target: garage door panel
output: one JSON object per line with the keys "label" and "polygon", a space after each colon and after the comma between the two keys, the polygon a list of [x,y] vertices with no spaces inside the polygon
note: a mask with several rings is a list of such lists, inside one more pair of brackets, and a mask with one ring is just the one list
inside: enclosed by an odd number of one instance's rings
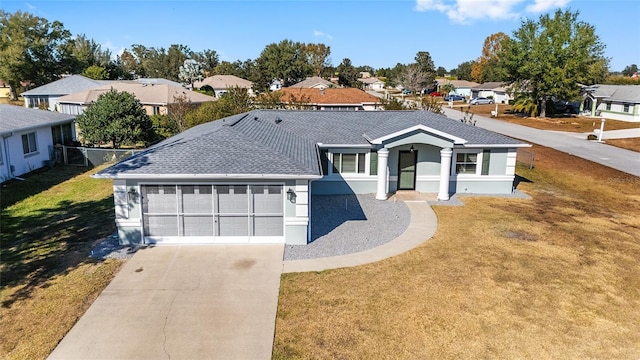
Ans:
{"label": "garage door panel", "polygon": [[181,217],[182,222],[181,227],[182,231],[180,236],[214,236],[214,221],[212,216],[195,216],[193,215],[189,216],[185,215]]}
{"label": "garage door panel", "polygon": [[181,185],[182,201],[182,213],[192,213],[213,214],[213,210],[212,185]]}
{"label": "garage door panel", "polygon": [[249,236],[248,216],[222,216],[222,215],[218,217],[219,231],[219,236]]}
{"label": "garage door panel", "polygon": [[253,220],[253,224],[254,236],[283,236],[283,216],[254,216]]}
{"label": "garage door panel", "polygon": [[146,236],[178,236],[178,219],[176,215],[145,215],[143,218],[144,228],[144,232]]}

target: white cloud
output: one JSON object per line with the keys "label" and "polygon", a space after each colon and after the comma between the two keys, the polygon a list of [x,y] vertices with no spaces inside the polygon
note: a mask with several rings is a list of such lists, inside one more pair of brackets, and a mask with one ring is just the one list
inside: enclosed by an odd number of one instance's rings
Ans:
{"label": "white cloud", "polygon": [[327,34],[321,31],[315,30],[313,32],[314,37],[325,37],[329,39],[333,39],[333,37],[329,34]]}
{"label": "white cloud", "polygon": [[108,40],[107,41],[101,44],[101,48],[103,51],[107,49],[111,51],[111,56],[114,60],[118,57],[116,56],[121,56],[122,54],[126,48],[124,47],[120,47],[115,45]]}
{"label": "white cloud", "polygon": [[36,10],[36,7],[33,5],[29,3],[25,3],[26,7],[31,11],[34,12],[32,11]]}
{"label": "white cloud", "polygon": [[542,13],[547,11],[565,7],[571,0],[535,0],[533,4],[531,4],[526,7],[526,11],[532,13]]}
{"label": "white cloud", "polygon": [[[543,12],[554,8],[563,7],[571,1],[569,0],[464,0],[416,0],[416,11],[438,11],[446,15],[452,22],[461,23],[469,23],[475,20],[502,20],[515,19],[519,18],[522,11],[537,13]],[[526,5],[523,9],[522,5]]]}

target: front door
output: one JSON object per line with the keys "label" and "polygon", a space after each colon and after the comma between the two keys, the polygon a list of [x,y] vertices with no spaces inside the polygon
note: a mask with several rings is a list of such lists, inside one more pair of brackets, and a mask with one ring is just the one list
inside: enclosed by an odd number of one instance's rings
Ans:
{"label": "front door", "polygon": [[399,151],[399,159],[398,182],[398,190],[415,190],[416,174],[417,155],[417,151],[413,150],[414,151]]}

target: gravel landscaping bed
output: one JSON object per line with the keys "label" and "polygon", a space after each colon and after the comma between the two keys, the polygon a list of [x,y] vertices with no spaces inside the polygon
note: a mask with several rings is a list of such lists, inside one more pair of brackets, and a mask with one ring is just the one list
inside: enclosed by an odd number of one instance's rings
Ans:
{"label": "gravel landscaping bed", "polygon": [[96,259],[102,259],[102,260],[111,258],[116,259],[127,259],[133,256],[140,247],[138,246],[128,246],[120,245],[118,239],[118,234],[113,234],[97,243],[91,251],[89,256]]}
{"label": "gravel landscaping bed", "polygon": [[377,247],[394,239],[404,232],[408,227],[410,220],[410,211],[404,202],[382,201],[376,200],[373,194],[363,195],[337,195],[313,196],[311,201],[312,215],[311,220],[312,242],[306,245],[285,245],[284,260],[293,260],[317,258],[341,255],[358,252]]}

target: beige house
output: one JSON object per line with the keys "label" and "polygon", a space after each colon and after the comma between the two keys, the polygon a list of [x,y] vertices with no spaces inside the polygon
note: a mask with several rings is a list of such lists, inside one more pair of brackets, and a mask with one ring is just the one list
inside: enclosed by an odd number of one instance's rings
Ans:
{"label": "beige house", "polygon": [[82,114],[88,105],[95,102],[99,96],[113,89],[120,92],[128,92],[138,99],[145,109],[148,115],[164,114],[168,114],[168,106],[176,101],[176,98],[183,96],[194,105],[217,100],[210,96],[167,84],[157,84],[112,82],[92,89],[74,93],[57,98],[58,107],[58,111],[65,114],[76,115]]}
{"label": "beige house", "polygon": [[382,110],[382,106],[381,99],[356,88],[336,88],[316,89],[296,88],[287,87],[276,92],[282,94],[281,101],[286,104],[295,104],[303,107],[307,109],[340,111],[349,110]]}
{"label": "beige house", "polygon": [[365,85],[365,89],[368,90],[372,90],[377,91],[384,90],[385,86],[385,82],[381,80],[376,77],[370,77],[368,78],[363,78],[357,79]]}
{"label": "beige house", "polygon": [[320,89],[325,88],[334,87],[334,84],[329,81],[317,76],[315,76],[306,79],[300,82],[288,87],[291,88],[311,88]]}
{"label": "beige house", "polygon": [[203,87],[207,86],[211,87],[214,91],[216,98],[219,98],[225,94],[226,94],[229,88],[235,88],[235,87],[247,89],[250,95],[254,95],[252,87],[253,87],[253,82],[231,75],[215,75],[205,78],[204,80],[195,82],[193,86],[199,89]]}

